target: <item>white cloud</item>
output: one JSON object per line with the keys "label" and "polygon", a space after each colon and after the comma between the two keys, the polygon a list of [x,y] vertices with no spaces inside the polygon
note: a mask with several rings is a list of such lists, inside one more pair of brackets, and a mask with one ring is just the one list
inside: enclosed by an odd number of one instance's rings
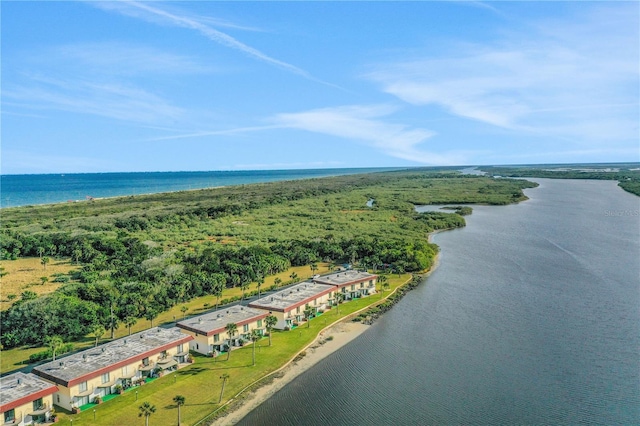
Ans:
{"label": "white cloud", "polygon": [[[243,43],[229,35],[210,26],[216,22],[209,17],[198,17],[179,12],[172,12],[151,6],[147,2],[127,1],[119,2],[96,2],[96,6],[105,10],[111,10],[125,15],[152,22],[190,29],[196,31],[216,43],[241,52],[248,56],[258,60],[278,67],[313,81],[331,85],[314,77],[308,72],[296,66],[274,58],[254,48]],[[223,25],[229,27],[229,23]]]}
{"label": "white cloud", "polygon": [[435,105],[454,115],[515,131],[583,140],[637,139],[639,63],[638,5],[625,3],[596,8],[567,20],[527,24],[508,34],[500,41],[487,45],[461,44],[449,46],[448,53],[437,57],[417,57],[412,60],[378,65],[366,76],[381,85],[384,91],[408,103],[419,106]]}
{"label": "white cloud", "polygon": [[405,125],[381,120],[381,118],[387,116],[396,111],[396,108],[386,105],[355,105],[339,107],[318,109],[295,113],[282,113],[275,116],[272,120],[275,124],[283,127],[302,130],[353,140],[368,145],[385,154],[393,157],[425,164],[462,164],[467,156],[461,152],[456,153],[438,154],[420,149],[421,145],[435,134],[431,131],[419,128],[409,128]]}

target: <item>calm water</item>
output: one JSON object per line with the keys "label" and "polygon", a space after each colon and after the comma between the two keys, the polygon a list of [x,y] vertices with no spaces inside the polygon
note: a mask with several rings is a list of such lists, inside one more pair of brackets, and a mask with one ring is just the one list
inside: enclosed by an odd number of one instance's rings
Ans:
{"label": "calm water", "polygon": [[292,382],[245,418],[241,425],[571,425],[582,424],[615,425],[640,425],[640,198],[619,189],[614,182],[535,179],[542,185],[527,192],[531,200],[517,205],[501,207],[477,206],[464,229],[437,234],[434,240],[442,249],[440,268],[421,286],[413,291],[365,333]]}
{"label": "calm water", "polygon": [[397,168],[344,168],[338,169],[274,170],[250,171],[171,172],[105,173],[21,175],[0,175],[0,186],[1,192],[0,207],[9,207],[83,200],[88,196],[96,198],[133,195],[176,191],[243,184],[322,177],[391,170],[397,170]]}

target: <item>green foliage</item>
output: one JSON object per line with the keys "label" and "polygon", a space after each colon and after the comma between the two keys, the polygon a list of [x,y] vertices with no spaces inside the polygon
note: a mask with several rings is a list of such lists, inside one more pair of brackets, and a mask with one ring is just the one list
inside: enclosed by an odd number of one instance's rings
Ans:
{"label": "green foliage", "polygon": [[[220,297],[224,288],[240,286],[247,291],[247,284],[287,270],[292,266],[312,265],[328,259],[334,264],[352,262],[371,269],[386,265],[396,272],[424,270],[429,267],[438,248],[425,240],[432,230],[464,226],[464,219],[456,213],[417,214],[414,204],[479,203],[504,204],[525,199],[521,189],[534,185],[526,181],[463,176],[454,172],[417,170],[355,175],[99,200],[93,202],[3,209],[3,219],[0,230],[0,257],[4,259],[50,254],[69,257],[80,266],[71,278],[80,282],[68,283],[52,294],[38,298],[29,293],[0,316],[3,325],[2,344],[9,347],[40,342],[44,335],[57,334],[70,341],[88,334],[97,323],[108,329],[112,323],[132,323],[135,318],[153,318],[149,312],[162,312],[196,297],[207,295]],[[367,199],[376,199],[372,208],[366,207]],[[219,301],[224,304],[240,299],[233,297]],[[292,274],[291,281],[297,281],[300,277]]]}

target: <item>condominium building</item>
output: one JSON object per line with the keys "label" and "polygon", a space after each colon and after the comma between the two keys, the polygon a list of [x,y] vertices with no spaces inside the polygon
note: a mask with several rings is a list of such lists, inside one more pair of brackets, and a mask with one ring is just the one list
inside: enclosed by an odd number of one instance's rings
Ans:
{"label": "condominium building", "polygon": [[34,367],[33,373],[57,385],[53,403],[66,409],[78,408],[113,393],[117,385],[126,388],[141,380],[160,375],[164,372],[176,369],[180,363],[188,361],[188,342],[194,338],[183,333],[176,327],[166,329],[157,327],[86,350]]}
{"label": "condominium building", "polygon": [[352,270],[347,270],[326,275],[313,277],[313,281],[317,283],[335,286],[344,296],[346,300],[357,298],[376,293],[376,285],[378,276],[367,272]]}
{"label": "condominium building", "polygon": [[330,300],[336,288],[335,286],[323,284],[316,282],[303,282],[301,283],[277,292],[250,303],[248,306],[268,311],[278,319],[275,328],[280,329],[290,329],[305,318],[305,308],[311,306],[314,310],[313,316],[327,309],[330,305]]}
{"label": "condominium building", "polygon": [[27,373],[17,372],[0,379],[0,411],[2,415],[3,424],[9,424],[19,426],[28,425],[50,421],[53,402],[53,394],[59,390],[55,385],[31,373]]}
{"label": "condominium building", "polygon": [[[253,330],[257,330],[260,334],[264,334],[264,318],[269,314],[265,311],[239,305],[236,305],[178,322],[177,326],[186,334],[194,338],[190,343],[190,349],[203,354],[213,354],[223,352],[235,346],[240,346],[249,340],[249,336]],[[225,327],[231,323],[236,325],[237,331],[234,336],[229,336]]]}

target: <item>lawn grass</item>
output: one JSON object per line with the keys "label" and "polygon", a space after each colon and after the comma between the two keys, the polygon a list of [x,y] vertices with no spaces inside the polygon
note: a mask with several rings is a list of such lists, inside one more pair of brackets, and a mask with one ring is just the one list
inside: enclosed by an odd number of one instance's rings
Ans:
{"label": "lawn grass", "polygon": [[[215,308],[216,296],[209,295],[196,298],[184,303],[179,304],[162,313],[154,320],[153,325],[157,326],[179,321],[188,316],[198,315]],[[19,347],[0,352],[0,372],[4,374],[25,366],[30,355],[47,349],[43,347]],[[293,272],[297,273],[299,281],[313,276],[309,266],[300,266],[291,268],[284,272],[267,277],[261,288],[262,292],[274,284],[275,278],[280,278],[283,283],[288,283]],[[82,341],[74,342],[75,349],[83,349],[95,345],[95,338],[87,335]],[[142,331],[151,327],[151,322],[140,318],[137,323],[131,327],[131,333]],[[242,295],[242,290],[238,287],[235,288],[225,288],[220,300]],[[115,339],[127,336],[130,331],[123,324],[114,333]],[[329,263],[317,263],[318,269],[315,273],[324,273],[329,272]],[[100,341],[101,344],[109,340],[110,333],[108,330]],[[247,291],[257,290],[257,283],[252,283]],[[183,315],[181,311],[182,306],[186,306],[187,310]],[[8,262],[22,262],[22,259]]]}
{"label": "lawn grass", "polygon": [[[393,290],[410,279],[410,274],[389,276],[390,291],[386,291],[383,299],[376,295],[350,301],[340,305],[339,313],[335,308],[324,314],[310,321],[309,327],[305,324],[291,331],[274,331],[272,338],[272,346],[268,347],[268,338],[264,338],[256,344],[256,365],[252,367],[252,345],[248,344],[242,348],[232,351],[229,362],[226,357],[212,358],[196,355],[194,364],[188,366],[95,407],[95,420],[92,408],[79,414],[60,413],[60,425],[68,425],[73,418],[73,425],[121,425],[144,424],[144,418],[138,419],[138,407],[146,401],[156,406],[157,412],[150,417],[150,424],[154,426],[173,425],[177,424],[177,409],[172,400],[175,395],[185,396],[185,404],[182,408],[182,424],[191,425],[204,418],[231,399],[244,388],[269,373],[278,369],[314,340],[322,329],[334,322],[370,305],[378,303],[390,295]],[[224,373],[229,374],[222,403],[218,404],[222,383],[220,376]]]}

